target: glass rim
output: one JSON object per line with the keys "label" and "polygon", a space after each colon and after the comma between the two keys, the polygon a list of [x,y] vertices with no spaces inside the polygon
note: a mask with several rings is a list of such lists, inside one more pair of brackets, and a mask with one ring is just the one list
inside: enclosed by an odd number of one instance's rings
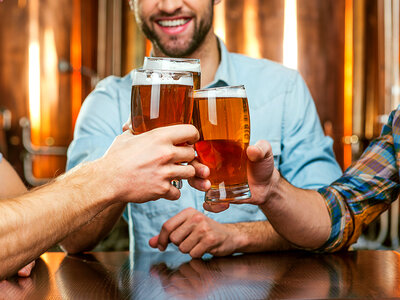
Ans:
{"label": "glass rim", "polygon": [[144,60],[148,59],[153,60],[161,60],[177,62],[184,62],[195,63],[199,63],[200,65],[200,59],[196,58],[185,58],[167,57],[159,57],[149,56],[145,56]]}
{"label": "glass rim", "polygon": [[191,72],[185,71],[157,70],[159,69],[143,69],[139,68],[134,70],[131,76],[132,80],[132,86],[146,85],[151,84],[181,84],[187,86],[193,86],[193,75]]}
{"label": "glass rim", "polygon": [[198,92],[202,92],[216,90],[233,89],[244,89],[245,91],[245,86],[243,85],[236,85],[232,86],[228,85],[229,86],[224,86],[208,88],[204,88],[196,90]]}
{"label": "glass rim", "polygon": [[[237,85],[233,86],[226,86],[210,88],[206,88],[195,90],[194,91],[194,98],[213,97],[220,97],[227,98],[225,97],[240,98],[247,98],[247,95],[246,90],[244,85]],[[228,93],[231,91],[239,91],[239,93]],[[211,95],[208,94],[211,93]]]}
{"label": "glass rim", "polygon": [[136,68],[138,69],[134,69],[133,72],[146,73],[161,73],[177,75],[187,75],[191,77],[193,77],[193,76],[192,72],[188,71],[171,70],[157,69],[152,69]]}
{"label": "glass rim", "polygon": [[189,71],[195,73],[201,73],[201,68],[200,59],[192,58],[176,58],[158,57],[154,57],[146,56],[144,60],[142,68],[149,69],[175,70],[180,71]]}

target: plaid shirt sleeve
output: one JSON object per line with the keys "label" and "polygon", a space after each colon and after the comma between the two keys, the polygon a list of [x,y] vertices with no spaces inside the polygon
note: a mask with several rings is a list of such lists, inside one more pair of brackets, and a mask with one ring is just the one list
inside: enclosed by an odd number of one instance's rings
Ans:
{"label": "plaid shirt sleeve", "polygon": [[357,241],[364,228],[389,207],[392,202],[396,200],[400,191],[399,172],[399,168],[396,157],[400,157],[400,108],[391,113],[388,122],[384,127],[380,137],[372,141],[359,160],[352,164],[345,172],[343,176],[329,186],[318,189],[319,193],[324,197],[329,211],[332,222],[332,228],[330,236],[327,241],[318,251],[331,252],[346,248]]}

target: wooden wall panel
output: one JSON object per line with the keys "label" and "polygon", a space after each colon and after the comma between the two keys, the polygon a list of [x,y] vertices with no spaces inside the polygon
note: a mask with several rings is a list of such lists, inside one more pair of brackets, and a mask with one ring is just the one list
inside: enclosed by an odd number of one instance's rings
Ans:
{"label": "wooden wall panel", "polygon": [[344,26],[345,0],[298,0],[298,34],[299,70],[308,85],[315,102],[322,124],[328,125],[332,123],[332,132],[334,140],[334,148],[337,159],[341,165],[343,161],[342,145],[343,129],[344,71]]}
{"label": "wooden wall panel", "polygon": [[136,23],[134,13],[129,6],[128,1],[123,1],[122,28],[122,45],[121,49],[122,53],[121,57],[122,69],[122,75],[129,73],[132,69],[137,68],[142,66],[146,50],[146,39]]}
{"label": "wooden wall panel", "polygon": [[258,19],[259,34],[260,46],[260,50],[262,57],[278,62],[282,62],[283,58],[284,14],[284,0],[269,0],[271,1],[258,0],[258,6],[259,10]]}
{"label": "wooden wall panel", "polygon": [[243,13],[244,9],[244,0],[226,0],[225,7],[226,7],[225,11],[226,33],[226,44],[229,51],[240,53],[244,53],[245,50],[244,45],[245,38],[244,37],[244,17]]}
{"label": "wooden wall panel", "polygon": [[[226,44],[229,51],[245,54],[252,56],[255,53],[260,53],[262,57],[275,61],[282,62],[283,44],[284,4],[284,0],[271,0],[267,1],[259,0],[246,1],[242,0],[225,0],[224,4],[225,8],[226,40]],[[246,49],[245,43],[248,39],[249,34],[256,37],[259,49]],[[251,5],[256,12],[256,18],[250,20],[245,18],[245,10]],[[250,27],[255,29],[255,34],[245,31]],[[251,27],[248,23],[254,23]]]}
{"label": "wooden wall panel", "polygon": [[98,37],[98,1],[92,1],[81,1],[82,46],[82,66],[83,70],[82,75],[82,102],[92,90],[94,88],[93,83],[96,84],[97,68],[97,58],[98,53],[97,49]]}

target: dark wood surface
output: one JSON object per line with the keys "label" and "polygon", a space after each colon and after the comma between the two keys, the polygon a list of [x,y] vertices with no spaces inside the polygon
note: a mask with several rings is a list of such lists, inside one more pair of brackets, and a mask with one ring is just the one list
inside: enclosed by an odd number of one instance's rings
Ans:
{"label": "dark wood surface", "polygon": [[387,299],[400,297],[400,254],[393,251],[358,251],[337,254],[279,253],[257,254],[199,260],[191,260],[189,256],[174,252],[155,254],[144,254],[131,257],[128,252],[99,252],[76,256],[66,256],[62,253],[46,253],[39,259],[31,278],[13,278],[7,281],[0,282],[0,299],[336,299],[341,298],[364,299],[368,298]]}

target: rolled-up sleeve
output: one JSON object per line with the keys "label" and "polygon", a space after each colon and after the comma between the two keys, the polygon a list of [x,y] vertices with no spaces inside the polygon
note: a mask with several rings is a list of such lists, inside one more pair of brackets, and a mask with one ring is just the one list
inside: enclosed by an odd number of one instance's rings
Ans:
{"label": "rolled-up sleeve", "polygon": [[399,177],[399,171],[396,156],[397,151],[395,146],[391,128],[393,118],[392,114],[380,137],[374,140],[366,150],[359,160],[347,169],[342,177],[329,186],[319,189],[319,193],[324,197],[332,222],[332,228],[330,236],[326,242],[318,251],[337,251],[344,248],[348,248],[351,244],[355,243],[367,226],[389,207],[392,202],[396,200],[400,192]]}

